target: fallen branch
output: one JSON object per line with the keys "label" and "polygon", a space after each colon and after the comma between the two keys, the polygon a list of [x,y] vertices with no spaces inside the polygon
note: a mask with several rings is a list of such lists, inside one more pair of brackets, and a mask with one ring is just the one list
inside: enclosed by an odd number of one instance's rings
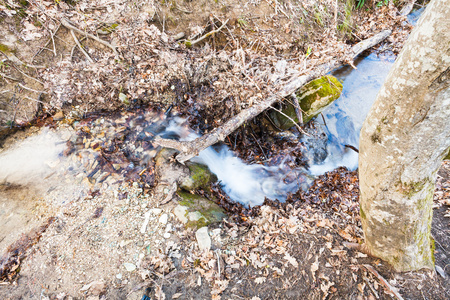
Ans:
{"label": "fallen branch", "polygon": [[[242,111],[237,115],[233,117],[220,127],[216,128],[208,134],[200,137],[192,141],[179,141],[164,139],[157,137],[153,143],[165,147],[176,149],[180,151],[176,158],[179,162],[183,163],[188,160],[198,155],[199,152],[216,143],[223,140],[245,122],[252,119],[268,108],[274,103],[290,95],[310,81],[320,77],[344,64],[345,63],[335,60],[330,61],[330,62],[320,65],[307,74],[294,77],[276,93],[265,100],[258,103]],[[391,30],[385,30],[368,39],[362,41],[353,46],[350,51],[350,56],[353,59],[365,50],[369,49],[379,43],[391,34]]]}
{"label": "fallen branch", "polygon": [[404,298],[398,293],[397,289],[390,285],[388,281],[381,276],[372,266],[367,264],[363,264],[364,267],[374,275],[376,276],[381,283],[385,286],[388,291],[389,292],[393,294],[398,300],[403,300]]}
{"label": "fallen branch", "polygon": [[63,19],[65,18],[61,19],[61,24],[70,30],[72,30],[88,37],[112,49],[115,55],[118,55],[116,48],[116,47],[109,43],[97,37],[96,36],[83,31],[72,25],[65,19]]}

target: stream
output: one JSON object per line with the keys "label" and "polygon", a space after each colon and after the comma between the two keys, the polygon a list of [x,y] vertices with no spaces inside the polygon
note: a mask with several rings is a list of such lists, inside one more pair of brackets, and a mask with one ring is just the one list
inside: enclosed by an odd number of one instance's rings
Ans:
{"label": "stream", "polygon": [[[132,112],[123,112],[119,114],[93,117],[61,127],[55,131],[43,129],[40,134],[32,136],[0,154],[0,182],[21,185],[33,183],[41,188],[52,189],[51,181],[63,176],[71,176],[78,179],[80,183],[84,180],[92,184],[112,183],[126,179],[131,180],[140,180],[152,187],[155,179],[152,169],[147,166],[160,150],[151,143],[156,135],[189,141],[199,136],[194,131],[190,130],[186,121],[175,113],[170,116],[145,109],[139,109]],[[358,164],[358,154],[344,145],[351,145],[357,148],[361,126],[394,60],[394,56],[371,54],[356,60],[356,71],[350,67],[342,67],[332,74],[343,82],[343,91],[340,98],[324,111],[324,118],[317,118],[317,124],[321,125],[327,135],[326,151],[328,155],[323,162],[310,164],[309,168],[298,167],[293,169],[282,163],[275,166],[267,166],[260,164],[246,164],[224,145],[217,145],[204,150],[193,160],[207,165],[212,172],[216,174],[223,189],[232,200],[248,206],[261,205],[266,197],[274,200],[285,201],[288,193],[295,193],[299,188],[306,189],[315,177],[342,165],[354,171]],[[309,151],[314,151],[314,141],[310,142]]]}

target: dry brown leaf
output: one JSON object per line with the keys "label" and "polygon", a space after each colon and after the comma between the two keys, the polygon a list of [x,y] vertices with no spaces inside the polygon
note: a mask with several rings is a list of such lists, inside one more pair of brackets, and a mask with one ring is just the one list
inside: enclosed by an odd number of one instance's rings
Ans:
{"label": "dry brown leaf", "polygon": [[298,267],[298,264],[297,260],[288,253],[286,251],[284,258],[285,259],[290,263],[296,268]]}
{"label": "dry brown leaf", "polygon": [[254,278],[256,279],[254,280],[256,284],[260,284],[265,282],[266,281],[266,277],[256,277],[258,278]]}

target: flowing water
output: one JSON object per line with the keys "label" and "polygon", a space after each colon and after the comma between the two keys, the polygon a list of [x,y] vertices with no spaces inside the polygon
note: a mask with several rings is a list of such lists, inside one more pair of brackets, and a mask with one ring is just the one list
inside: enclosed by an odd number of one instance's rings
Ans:
{"label": "flowing water", "polygon": [[324,162],[320,164],[313,165],[309,170],[312,175],[319,175],[332,170],[340,166],[344,166],[351,170],[355,170],[358,165],[358,154],[344,145],[350,145],[358,148],[359,140],[359,133],[363,123],[375,99],[377,94],[387,75],[395,59],[393,55],[382,55],[378,56],[372,53],[366,57],[361,57],[356,60],[356,70],[348,66],[343,67],[333,72],[333,75],[343,82],[343,90],[341,96],[329,107],[323,112],[325,123],[321,118],[317,118],[317,122],[321,123],[325,127],[325,131],[328,137],[328,155]]}
{"label": "flowing water", "polygon": [[[98,117],[74,123],[71,127],[54,132],[44,128],[39,135],[32,136],[16,146],[0,154],[0,183],[17,184],[25,185],[32,182],[60,180],[61,176],[70,176],[78,178],[80,182],[87,178],[89,183],[116,182],[122,178],[135,179],[145,178],[150,187],[154,181],[153,171],[148,167],[148,163],[156,154],[159,149],[151,143],[156,135],[184,140],[191,140],[197,137],[196,133],[189,129],[185,120],[175,115],[170,117],[143,109],[131,112],[124,112],[119,115]],[[319,117],[318,122],[322,122],[328,137],[327,147],[328,157],[320,164],[310,165],[310,169],[298,168],[293,169],[282,163],[276,166],[266,166],[259,164],[246,164],[224,145],[218,145],[204,150],[194,160],[207,165],[217,176],[224,190],[231,199],[247,206],[261,205],[265,198],[284,201],[287,194],[295,192],[300,188],[307,188],[311,181],[311,175],[318,175],[342,165],[353,170],[357,167],[358,154],[344,145],[351,145],[357,147],[360,128],[393,61],[393,56],[378,56],[372,54],[357,61],[357,71],[346,67],[338,70],[333,74],[345,83],[341,97],[331,106],[324,111],[325,124]]]}

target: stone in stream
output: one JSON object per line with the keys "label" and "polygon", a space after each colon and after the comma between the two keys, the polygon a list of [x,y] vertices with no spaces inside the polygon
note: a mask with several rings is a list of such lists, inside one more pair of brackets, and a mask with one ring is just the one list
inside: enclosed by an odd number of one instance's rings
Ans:
{"label": "stone in stream", "polygon": [[210,183],[217,181],[217,177],[212,173],[207,166],[197,163],[187,162],[186,164],[190,171],[190,176],[187,177],[181,182],[180,187],[185,190],[190,191],[195,190],[199,188],[208,189]]}
{"label": "stone in stream", "polygon": [[[302,111],[303,123],[305,124],[318,115],[335,100],[339,98],[343,88],[342,84],[334,77],[329,75],[327,75],[310,82],[304,86],[295,93],[301,109]],[[272,123],[278,128],[285,131],[295,125],[291,120],[282,114],[272,109],[269,113],[269,117]],[[300,122],[299,121],[296,115],[294,106],[286,99],[283,103],[284,108],[281,109],[284,114],[288,116],[296,122]]]}

